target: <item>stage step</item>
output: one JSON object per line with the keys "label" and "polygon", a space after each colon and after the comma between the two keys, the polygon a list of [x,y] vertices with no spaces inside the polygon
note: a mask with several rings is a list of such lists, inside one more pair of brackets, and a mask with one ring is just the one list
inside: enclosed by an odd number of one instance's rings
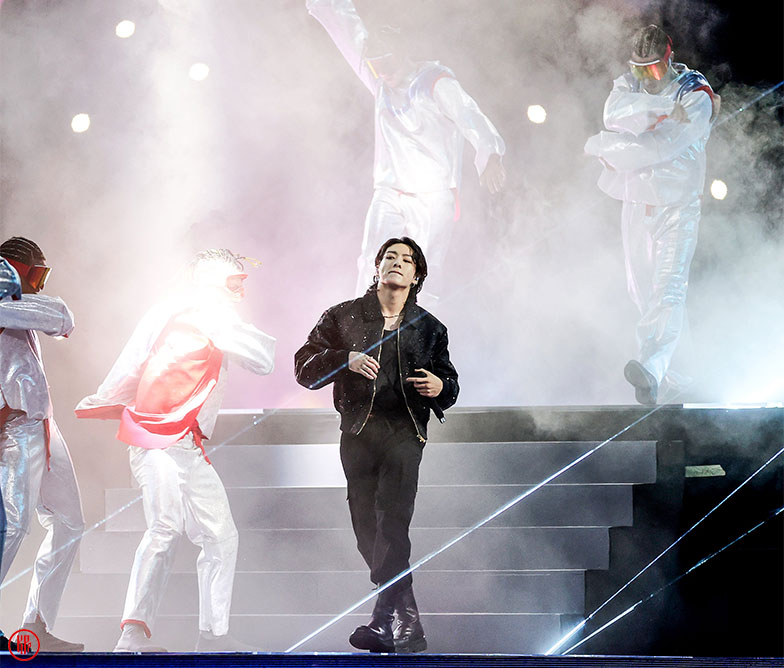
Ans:
{"label": "stage step", "polygon": [[[428,443],[425,448],[420,471],[420,485],[468,485],[537,484],[599,444],[592,441],[528,442],[511,442]],[[338,443],[312,444],[226,445],[207,450],[226,487],[345,487],[345,479],[341,468]],[[649,483],[655,481],[655,441],[612,441],[557,479],[560,484]]]}
{"label": "stage step", "polygon": [[[412,524],[412,562],[430,554],[507,502],[529,492],[520,502],[422,566],[415,575],[417,596],[429,640],[429,652],[542,653],[559,639],[564,614],[571,620],[584,614],[585,571],[609,567],[609,528],[632,525],[633,485],[656,482],[656,445],[654,441],[613,441],[547,485],[534,490],[542,481],[596,446],[598,441],[520,441],[512,430],[501,439],[494,425],[492,441],[462,442],[441,425],[434,425],[435,440],[425,446],[416,511]],[[275,414],[209,454],[226,487],[241,536],[231,619],[232,634],[266,652],[284,650],[371,592],[367,568],[357,551],[348,512],[334,416],[321,411]],[[107,524],[83,537],[77,571],[71,577],[55,630],[61,635],[85,641],[89,650],[109,651],[116,642],[130,568],[145,525],[139,489],[108,489],[105,497]],[[198,597],[195,570],[198,549],[185,538],[180,539],[154,637],[172,650],[193,650],[197,632]],[[371,600],[302,647],[302,651],[341,652],[349,649],[346,638],[356,625],[366,623],[373,604]],[[213,445],[253,424],[253,415],[221,415]],[[473,416],[489,428],[496,423],[494,413]],[[476,431],[466,417],[461,436],[473,436]]]}
{"label": "stage step", "polygon": [[[608,529],[599,527],[550,527],[492,528],[482,527],[428,563],[429,567],[441,570],[544,570],[599,569],[608,568]],[[277,570],[292,571],[321,571],[362,570],[364,563],[356,549],[352,529],[291,530],[245,531],[240,536],[237,571],[254,572]],[[136,550],[142,536],[141,532],[96,532],[83,536],[80,553],[80,568],[83,573],[128,573]],[[425,556],[451,540],[460,530],[453,528],[424,529],[415,527],[411,530],[412,562]],[[174,572],[194,572],[198,548],[183,538],[179,544],[174,562]]]}
{"label": "stage step", "polygon": [[[489,526],[523,527],[544,526],[592,526],[596,527],[629,526],[632,520],[631,505],[632,489],[630,485],[609,485],[548,485],[531,494],[491,522]],[[344,488],[244,488],[228,488],[228,494],[234,519],[241,532],[248,530],[346,528],[350,521]],[[469,527],[511,500],[532,490],[532,486],[420,486],[412,527]],[[141,500],[141,492],[137,489],[113,489],[106,492],[106,516],[110,518],[105,527],[108,532],[142,531],[146,528]]]}
{"label": "stage step", "polygon": [[[490,615],[443,613],[424,613],[421,618],[428,640],[428,653],[542,654],[543,650],[553,645],[562,636],[559,614],[512,614]],[[232,615],[232,635],[243,641],[266,652],[283,652],[330,620],[330,615],[257,615]],[[116,642],[120,632],[118,616],[106,617],[93,616],[64,618],[57,623],[57,631],[61,636],[85,642],[86,651],[108,651]],[[171,651],[194,651],[198,632],[198,616],[160,615],[153,631],[153,638]],[[367,623],[372,606],[368,605],[361,614],[349,614],[297,649],[297,652],[345,652],[353,650],[346,639],[358,625]],[[246,665],[261,665],[254,662]]]}
{"label": "stage step", "polygon": [[[584,571],[517,572],[513,571],[447,571],[425,570],[416,574],[416,589],[423,612],[507,614],[518,613],[541,614],[583,614],[583,597]],[[323,614],[336,615],[371,592],[367,571],[317,572],[284,572],[238,573],[235,582],[232,610],[234,615],[262,614],[301,615]],[[74,573],[61,606],[61,615],[80,617],[94,615],[121,615],[129,574],[94,574]],[[199,611],[196,574],[173,573],[161,604],[161,613],[165,615],[195,614]],[[88,590],[93,594],[88,597],[84,595]]]}

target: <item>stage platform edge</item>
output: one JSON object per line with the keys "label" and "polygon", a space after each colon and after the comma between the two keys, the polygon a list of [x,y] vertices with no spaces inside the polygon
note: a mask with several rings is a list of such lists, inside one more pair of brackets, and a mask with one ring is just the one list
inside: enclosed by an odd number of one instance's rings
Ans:
{"label": "stage platform edge", "polygon": [[7,653],[0,653],[0,662],[5,666],[27,664],[31,666],[109,666],[120,668],[127,666],[201,666],[277,668],[337,668],[350,667],[369,668],[375,666],[390,668],[432,667],[437,668],[483,668],[724,668],[781,668],[784,664],[781,658],[763,657],[704,657],[587,655],[565,656],[480,654],[412,654],[402,655],[388,654],[318,653],[296,654],[274,653],[228,653],[212,654],[182,653],[152,654],[102,653],[64,654],[42,654],[17,664]]}

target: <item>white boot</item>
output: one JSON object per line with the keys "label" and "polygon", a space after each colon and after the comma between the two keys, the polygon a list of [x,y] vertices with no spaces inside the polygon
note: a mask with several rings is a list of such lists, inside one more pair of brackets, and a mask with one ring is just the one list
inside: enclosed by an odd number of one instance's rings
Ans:
{"label": "white boot", "polygon": [[53,652],[78,653],[84,651],[84,644],[66,641],[56,637],[48,631],[43,621],[38,617],[35,621],[23,624],[22,628],[32,631],[37,635],[39,642],[39,651],[44,652]]}
{"label": "white boot", "polygon": [[144,629],[140,624],[132,623],[126,623],[124,627],[121,635],[113,651],[118,652],[145,653],[167,653],[166,649],[160,646],[155,645],[146,635]]}

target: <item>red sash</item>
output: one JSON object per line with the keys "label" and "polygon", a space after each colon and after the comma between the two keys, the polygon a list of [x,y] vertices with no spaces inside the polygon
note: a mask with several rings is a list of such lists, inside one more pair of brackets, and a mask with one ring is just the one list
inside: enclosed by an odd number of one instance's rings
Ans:
{"label": "red sash", "polygon": [[134,408],[126,407],[122,412],[117,438],[125,443],[149,449],[159,449],[168,447],[192,432],[196,444],[203,448],[201,441],[202,436],[197,420],[198,414],[210,393],[217,383],[222,363],[222,353],[211,341],[194,326],[179,318],[175,318],[167,324],[153,347],[144,367],[137,391]]}

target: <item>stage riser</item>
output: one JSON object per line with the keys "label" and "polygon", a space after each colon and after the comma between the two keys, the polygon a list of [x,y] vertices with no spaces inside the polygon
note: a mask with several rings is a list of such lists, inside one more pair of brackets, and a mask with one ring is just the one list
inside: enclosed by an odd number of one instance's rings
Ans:
{"label": "stage riser", "polygon": [[[454,408],[447,412],[444,425],[431,419],[428,425],[428,444],[466,442],[475,443],[521,441],[527,442],[590,441],[608,438],[649,413],[651,408],[642,406],[564,407],[534,406],[535,407]],[[340,434],[338,417],[335,411],[327,409],[307,409],[303,410],[276,410],[252,413],[242,411],[222,413],[210,440],[211,444],[229,443],[235,445],[315,444],[337,442]],[[664,426],[685,425],[679,407],[673,406],[662,409],[622,436],[625,440],[640,441],[657,439]],[[725,420],[714,413],[699,428],[719,436],[737,422],[735,416],[730,413]]]}
{"label": "stage riser", "polygon": [[[632,520],[631,485],[556,485],[540,488],[491,522],[490,526],[528,527],[543,526],[629,526]],[[345,489],[269,488],[229,488],[228,493],[235,522],[240,530],[347,528],[350,524]],[[465,487],[420,487],[412,526],[419,528],[468,527],[519,495],[531,490],[531,486]],[[115,515],[118,510],[140,498],[140,491],[131,489],[114,489],[106,492],[106,516],[111,518],[106,525],[106,531],[143,531],[146,527],[142,505],[139,501]]]}
{"label": "stage riser", "polygon": [[[428,563],[431,568],[439,570],[525,570],[602,569],[608,566],[608,530],[604,528],[481,528]],[[353,533],[350,529],[332,530],[245,531],[240,537],[238,570],[247,572],[277,570],[299,571],[314,570],[361,570],[364,564],[356,549]],[[80,553],[80,570],[89,573],[128,573],[142,534],[134,532],[95,533],[83,537]],[[412,529],[412,562],[435,550],[453,538],[457,531],[448,529]],[[186,540],[181,540],[174,563],[174,572],[194,572],[198,549]]]}
{"label": "stage riser", "polygon": [[[542,654],[559,638],[564,615],[577,619],[585,612],[585,571],[609,567],[609,528],[632,525],[632,486],[656,481],[656,445],[654,441],[622,441],[609,444],[424,565],[415,573],[416,591],[433,652]],[[266,651],[281,651],[372,592],[366,566],[357,551],[346,502],[345,480],[340,463],[337,424],[332,415],[316,412],[296,416],[276,414],[235,441],[209,454],[227,489],[241,537],[232,611],[232,633]],[[473,442],[443,442],[444,426],[432,425],[433,438],[424,449],[416,511],[412,524],[412,563],[438,549],[462,531],[594,448],[599,441],[524,442],[508,434]],[[111,518],[102,530],[85,535],[80,549],[79,570],[71,578],[56,629],[65,636],[87,640],[88,649],[109,650],[116,643],[130,568],[145,526],[138,488],[107,490],[105,511]],[[178,543],[172,574],[163,597],[155,638],[171,650],[192,651],[197,629],[198,595],[195,572],[198,549],[183,537]],[[367,622],[373,602],[369,603],[301,648],[305,651],[342,652],[350,649],[346,638],[356,625]],[[231,429],[249,424],[248,416],[223,416],[211,444],[219,443]],[[251,433],[264,437],[255,442],[244,437]],[[473,430],[464,418],[465,435]]]}
{"label": "stage riser", "polygon": [[[479,615],[423,614],[422,619],[428,638],[428,652],[461,652],[541,654],[560,638],[560,621],[558,615]],[[250,643],[264,651],[276,652],[283,651],[328,621],[330,617],[325,615],[293,616],[233,616],[231,622],[232,633],[245,642]],[[57,624],[57,631],[64,636],[86,640],[86,651],[106,651],[113,647],[119,636],[119,618],[86,617],[64,619]],[[173,651],[193,651],[197,636],[198,618],[194,615],[189,617],[161,617],[153,630],[155,640]],[[346,639],[355,627],[368,622],[368,614],[353,614],[342,619],[301,647],[298,651],[341,652],[352,651]]]}
{"label": "stage riser", "polygon": [[[462,485],[537,484],[596,446],[597,442],[530,442],[428,443],[425,448],[420,471],[420,484],[425,485]],[[344,487],[345,480],[340,463],[339,448],[336,443],[316,444],[227,445],[208,452],[226,487]],[[655,441],[613,441],[557,479],[561,484],[642,483],[655,482]]]}
{"label": "stage riser", "polygon": [[[582,614],[584,602],[584,573],[580,571],[537,573],[445,572],[424,571],[415,575],[417,595],[423,612],[484,613],[523,613]],[[370,593],[372,589],[365,571],[350,573],[239,573],[235,581],[232,610],[235,615],[256,614],[337,614]],[[104,575],[73,574],[59,614],[69,617],[96,615],[117,616],[121,614],[128,581],[128,574]],[[161,604],[161,615],[194,614],[198,612],[197,580],[195,574],[172,574]],[[360,610],[371,611],[372,602]]]}
{"label": "stage riser", "polygon": [[[562,408],[450,410],[448,425],[432,423],[423,461],[412,539],[414,561],[452,539],[464,527],[534,485],[639,418],[641,423],[623,434],[627,442],[613,442],[418,570],[414,581],[432,652],[541,655],[584,615],[592,611],[779,448],[784,412],[699,410],[665,407],[646,417],[647,408]],[[338,424],[333,413],[322,411],[282,411],[271,415],[211,456],[226,485],[240,532],[240,554],[232,610],[232,633],[266,651],[282,651],[370,592],[366,566],[357,553],[349,519],[337,444]],[[780,613],[762,615],[755,601],[764,595],[764,584],[742,585],[741,575],[760,570],[759,582],[780,582],[780,560],[735,556],[741,567],[734,567],[732,549],[712,561],[722,576],[709,577],[696,596],[680,583],[627,616],[584,646],[587,653],[700,654],[748,655],[760,647],[773,656],[782,651]],[[72,576],[54,632],[87,642],[88,649],[109,651],[116,641],[130,567],[143,527],[140,503],[110,521],[108,529],[85,536],[76,573]],[[740,517],[762,517],[781,497],[781,484],[763,483],[779,495],[761,498],[753,483],[609,606],[604,613],[608,619],[677,575],[747,525]],[[195,572],[197,548],[182,539],[154,638],[174,650],[193,650],[197,630],[197,590]],[[368,622],[372,601],[299,649],[312,652],[350,652],[346,637],[356,625]],[[213,445],[253,423],[248,414],[220,416]],[[684,465],[719,465],[727,472],[722,478],[684,482]],[[135,498],[139,490],[119,489],[107,492],[106,510],[111,512]],[[753,556],[756,534],[740,545]],[[781,540],[761,543],[780,555]],[[698,583],[702,569],[681,582]],[[780,603],[780,587],[766,599]]]}

